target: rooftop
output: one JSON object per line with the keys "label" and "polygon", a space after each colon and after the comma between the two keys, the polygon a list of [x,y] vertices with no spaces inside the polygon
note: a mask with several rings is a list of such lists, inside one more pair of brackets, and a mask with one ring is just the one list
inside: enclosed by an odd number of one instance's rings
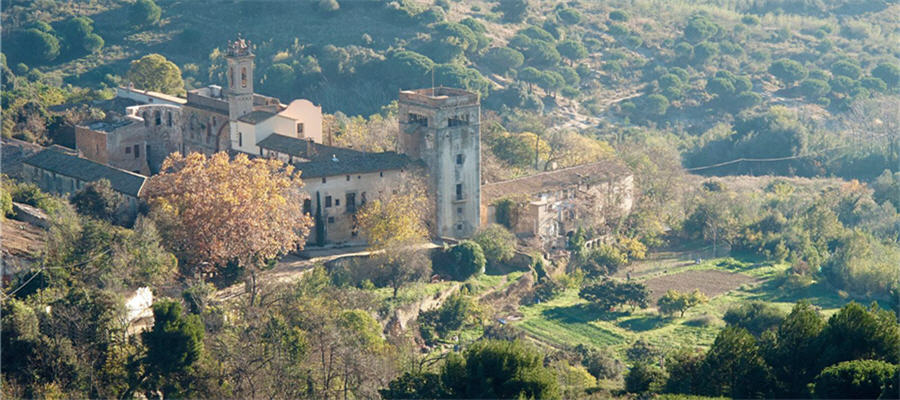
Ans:
{"label": "rooftop", "polygon": [[339,158],[348,158],[355,157],[366,154],[366,153],[351,149],[324,145],[308,140],[276,134],[271,134],[256,145],[262,148],[270,150],[296,157],[304,158],[313,161],[321,159],[331,160],[333,155]]}
{"label": "rooftop", "polygon": [[544,172],[525,177],[482,185],[482,204],[489,204],[504,197],[520,195],[536,195],[541,193],[563,189],[576,184],[590,184],[612,180],[614,178],[627,176],[631,174],[630,170],[618,160],[610,159],[552,171]]}
{"label": "rooftop", "polygon": [[26,159],[22,163],[86,182],[91,182],[103,179],[109,180],[113,190],[134,197],[138,197],[147,177],[127,171],[111,167],[85,159],[48,149],[40,152]]}
{"label": "rooftop", "polygon": [[393,170],[397,170],[407,168],[413,162],[406,155],[392,152],[374,153],[360,153],[359,155],[342,158],[340,156],[324,158],[308,162],[301,162],[292,164],[299,170],[302,171],[302,178],[335,176]]}
{"label": "rooftop", "polygon": [[401,101],[411,102],[423,104],[434,107],[478,104],[479,100],[479,94],[461,89],[441,86],[440,87],[416,89],[412,90],[400,90],[399,97]]}
{"label": "rooftop", "polygon": [[261,110],[257,110],[249,113],[239,118],[239,122],[240,121],[255,125],[265,121],[277,114],[270,112]]}

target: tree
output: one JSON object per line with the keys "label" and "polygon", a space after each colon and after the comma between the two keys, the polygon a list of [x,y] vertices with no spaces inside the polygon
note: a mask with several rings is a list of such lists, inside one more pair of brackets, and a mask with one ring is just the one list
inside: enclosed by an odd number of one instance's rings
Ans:
{"label": "tree", "polygon": [[770,65],[768,72],[783,82],[786,86],[790,86],[806,77],[807,73],[806,69],[799,63],[790,59],[784,58],[777,60]]}
{"label": "tree", "polygon": [[621,10],[614,10],[609,13],[609,19],[615,21],[625,22],[629,20],[630,16],[627,11]]}
{"label": "tree", "polygon": [[483,59],[487,66],[499,73],[505,73],[522,65],[525,57],[518,51],[508,47],[493,47],[488,50],[483,57]]}
{"label": "tree", "polygon": [[500,0],[496,9],[503,13],[503,19],[510,22],[519,22],[523,21],[528,11],[528,0]]}
{"label": "tree", "polygon": [[93,21],[87,17],[76,17],[65,21],[61,25],[59,31],[61,37],[66,51],[72,54],[80,54],[83,52],[91,53],[97,51],[103,44],[103,39],[99,36],[93,33]]}
{"label": "tree", "polygon": [[765,331],[777,329],[785,318],[785,314],[772,304],[760,301],[754,301],[730,308],[729,308],[722,319],[729,325],[746,329],[757,338]]}
{"label": "tree", "polygon": [[130,67],[127,73],[127,79],[139,89],[160,92],[170,94],[181,94],[184,90],[184,84],[181,75],[180,69],[173,63],[167,60],[164,56],[157,54],[150,54],[131,62]]}
{"label": "tree", "polygon": [[645,97],[644,100],[647,112],[654,116],[660,117],[665,115],[669,107],[669,103],[668,99],[664,96],[659,94],[652,94]]}
{"label": "tree", "polygon": [[764,356],[771,367],[774,376],[779,384],[780,397],[800,398],[808,396],[808,385],[820,370],[818,361],[822,351],[822,342],[819,337],[825,325],[825,321],[808,301],[802,301],[797,303],[780,324],[775,333],[775,340],[767,339],[765,345]]}
{"label": "tree", "polygon": [[596,248],[589,251],[583,256],[584,260],[579,263],[581,268],[589,278],[596,278],[602,276],[607,276],[615,274],[621,266],[625,265],[628,261],[626,255],[613,246],[605,244],[602,244]]}
{"label": "tree", "polygon": [[665,372],[658,367],[645,363],[641,362],[634,365],[628,372],[625,377],[625,390],[630,393],[636,393],[640,394],[650,392],[658,392],[665,383],[666,379]]}
{"label": "tree", "polygon": [[31,64],[37,64],[50,62],[57,58],[60,52],[60,45],[56,37],[49,33],[32,28],[27,30],[22,33],[20,47],[20,51],[23,55],[22,59]]}
{"label": "tree", "polygon": [[825,81],[817,79],[804,79],[799,86],[799,93],[809,100],[816,100],[828,94],[831,90],[830,85]]}
{"label": "tree", "polygon": [[710,396],[729,396],[735,398],[746,398],[766,396],[771,389],[770,370],[761,356],[759,347],[752,335],[742,328],[726,327],[717,336],[705,359],[701,368],[701,393]]}
{"label": "tree", "polygon": [[835,77],[840,76],[844,76],[849,78],[853,80],[858,80],[862,74],[862,70],[859,65],[853,62],[846,60],[839,60],[831,65],[831,70]]}
{"label": "tree", "polygon": [[534,40],[531,47],[525,52],[528,64],[540,68],[545,68],[557,65],[561,60],[561,56],[559,52],[551,42],[540,40]]}
{"label": "tree", "polygon": [[707,297],[703,293],[696,289],[690,293],[682,293],[676,290],[668,290],[665,295],[658,300],[657,303],[660,313],[668,315],[672,315],[676,312],[680,312],[679,317],[683,317],[685,311],[689,308],[708,301]]}
{"label": "tree", "polygon": [[477,342],[470,346],[462,357],[449,357],[442,371],[442,380],[450,391],[448,398],[521,398],[560,399],[560,388],[555,376],[543,365],[544,356],[537,350],[520,341],[503,341],[487,340]]}
{"label": "tree", "polygon": [[565,8],[558,11],[557,14],[558,18],[564,23],[568,25],[573,25],[577,24],[581,21],[582,17],[581,13],[577,9],[571,8]]}
{"label": "tree", "polygon": [[815,379],[813,392],[817,398],[824,398],[833,399],[842,398],[849,399],[853,398],[864,399],[887,398],[880,396],[891,383],[899,366],[882,361],[872,360],[854,360],[839,363],[825,368]]}
{"label": "tree", "polygon": [[823,352],[820,359],[820,366],[832,365],[842,361],[865,359],[883,360],[892,363],[900,362],[900,327],[896,322],[896,317],[889,311],[880,309],[875,303],[868,310],[857,302],[851,302],[843,307],[829,318],[827,324],[820,335],[823,341]]}
{"label": "tree", "polygon": [[110,182],[106,179],[102,179],[98,181],[90,182],[72,196],[71,201],[78,213],[109,222],[113,222],[116,218],[115,213],[121,203],[120,197],[112,190]]}
{"label": "tree", "polygon": [[147,350],[143,363],[146,369],[145,374],[149,377],[150,389],[159,389],[165,397],[183,396],[188,382],[187,375],[192,371],[192,367],[204,356],[204,349],[203,341],[204,331],[203,325],[198,316],[193,314],[185,315],[179,302],[168,300],[161,300],[153,305],[154,323],[152,329],[141,334],[142,341]]}
{"label": "tree", "polygon": [[137,0],[131,7],[129,11],[129,20],[133,26],[140,27],[158,24],[161,14],[161,8],[152,0]]}
{"label": "tree", "polygon": [[603,280],[594,282],[583,287],[579,292],[580,297],[590,302],[595,306],[602,310],[609,310],[616,306],[624,304],[629,304],[633,307],[645,308],[648,304],[649,292],[644,284],[636,282],[627,282],[621,283],[612,279],[605,279]]}
{"label": "tree", "polygon": [[585,58],[588,54],[587,49],[579,42],[571,39],[559,43],[557,46],[557,50],[561,56],[567,58],[570,62],[574,62]]}
{"label": "tree", "polygon": [[452,265],[450,267],[451,275],[457,280],[464,281],[471,276],[478,275],[484,271],[486,260],[483,250],[479,244],[470,240],[465,240],[450,248],[447,255],[444,260]]}
{"label": "tree", "polygon": [[399,288],[407,282],[425,277],[431,269],[430,260],[425,255],[420,247],[426,241],[428,232],[425,222],[429,210],[422,205],[427,203],[424,190],[416,186],[411,186],[404,192],[385,198],[374,199],[365,205],[357,214],[357,222],[361,232],[368,241],[370,251],[379,252],[377,258],[383,267],[390,269],[388,275],[396,298]]}
{"label": "tree", "polygon": [[502,226],[496,224],[492,224],[476,233],[472,240],[480,245],[484,253],[488,265],[497,266],[507,260],[512,258],[516,249],[516,239],[514,235]]}
{"label": "tree", "polygon": [[698,14],[691,17],[690,18],[687,25],[684,29],[684,37],[690,42],[696,44],[710,38],[718,33],[721,28],[704,15]]}
{"label": "tree", "polygon": [[251,303],[256,297],[256,270],[278,255],[303,247],[311,224],[309,216],[302,213],[303,196],[299,190],[303,183],[292,167],[279,161],[260,158],[251,159],[240,153],[232,160],[224,151],[208,157],[199,153],[193,153],[185,157],[177,153],[169,156],[163,163],[161,173],[151,178],[142,196],[150,203],[167,244],[189,267],[208,270],[215,266],[223,267],[231,261],[251,271]]}
{"label": "tree", "polygon": [[872,70],[871,75],[876,78],[881,79],[887,86],[887,88],[894,89],[900,86],[900,67],[895,63],[881,63]]}

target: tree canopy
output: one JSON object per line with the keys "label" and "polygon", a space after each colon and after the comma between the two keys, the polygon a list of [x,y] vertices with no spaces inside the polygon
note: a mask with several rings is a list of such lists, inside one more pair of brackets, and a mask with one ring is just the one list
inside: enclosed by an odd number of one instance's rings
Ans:
{"label": "tree canopy", "polygon": [[157,54],[149,54],[131,62],[127,75],[127,79],[138,89],[161,92],[168,94],[180,94],[184,92],[184,83],[182,79],[181,72],[177,65],[168,60],[164,56]]}

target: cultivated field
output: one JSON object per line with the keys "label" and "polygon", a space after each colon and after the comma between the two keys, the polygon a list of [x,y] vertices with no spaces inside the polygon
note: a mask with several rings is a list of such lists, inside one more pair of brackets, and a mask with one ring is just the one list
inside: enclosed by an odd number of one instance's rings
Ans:
{"label": "cultivated field", "polygon": [[738,288],[745,284],[757,283],[761,280],[739,273],[727,272],[716,270],[691,270],[684,272],[647,279],[644,283],[651,292],[651,303],[654,303],[669,290],[676,290],[680,292],[689,292],[697,289],[704,293],[707,297],[711,298]]}

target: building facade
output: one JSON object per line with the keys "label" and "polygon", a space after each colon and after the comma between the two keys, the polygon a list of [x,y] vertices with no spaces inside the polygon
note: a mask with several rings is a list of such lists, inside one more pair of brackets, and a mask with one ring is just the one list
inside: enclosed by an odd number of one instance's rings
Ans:
{"label": "building facade", "polygon": [[481,208],[480,204],[481,192],[480,104],[478,94],[459,89],[441,87],[426,89],[399,91],[399,151],[415,160],[422,160],[426,166],[428,178],[428,186],[434,198],[435,206],[435,234],[440,237],[457,238],[471,237],[479,227]]}

